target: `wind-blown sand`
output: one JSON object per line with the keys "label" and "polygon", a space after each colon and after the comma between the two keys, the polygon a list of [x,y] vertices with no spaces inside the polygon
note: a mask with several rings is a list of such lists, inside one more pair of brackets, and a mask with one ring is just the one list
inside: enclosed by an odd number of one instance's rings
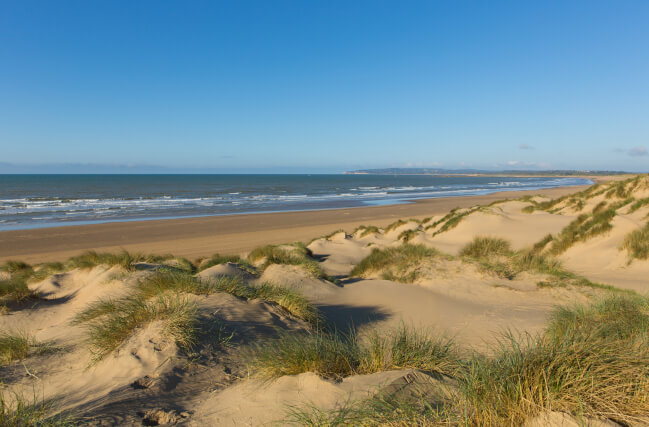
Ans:
{"label": "wind-blown sand", "polygon": [[[465,350],[491,354],[494,342],[507,330],[536,334],[545,327],[549,313],[558,305],[585,303],[614,290],[570,280],[549,286],[550,274],[531,270],[508,276],[498,275],[480,263],[457,254],[478,235],[507,239],[514,250],[527,250],[550,234],[555,238],[536,250],[551,253],[554,243],[576,219],[627,199],[610,220],[610,230],[576,241],[556,256],[566,269],[593,281],[643,293],[649,292],[649,260],[630,259],[622,244],[627,235],[647,223],[649,203],[631,213],[630,195],[637,200],[649,197],[649,179],[643,178],[622,197],[595,190],[566,197],[548,207],[538,204],[585,188],[559,189],[535,192],[546,196],[492,203],[507,197],[523,197],[519,192],[478,197],[437,200],[388,207],[168,221],[113,224],[1,233],[3,258],[60,260],[83,249],[124,248],[194,257],[222,253],[243,253],[260,244],[288,242],[345,229],[306,243],[312,260],[328,277],[317,278],[300,265],[272,264],[264,268],[256,261],[258,272],[245,263],[221,262],[194,275],[204,284],[223,277],[236,277],[254,287],[267,283],[298,292],[317,308],[329,327],[344,331],[353,326],[360,333],[409,325],[451,337]],[[87,326],[71,323],[75,315],[97,301],[127,297],[162,266],[161,261],[133,264],[129,271],[117,265],[68,269],[28,284],[42,299],[9,305],[10,311],[0,315],[0,331],[20,331],[57,349],[0,366],[0,376],[7,390],[27,397],[36,391],[40,399],[56,402],[50,412],[71,414],[93,425],[185,424],[190,425],[262,425],[285,422],[292,409],[314,407],[327,411],[377,395],[411,397],[424,390],[430,403],[455,399],[456,385],[450,377],[414,369],[401,369],[347,377],[339,381],[326,380],[311,372],[264,381],[256,377],[246,355],[252,345],[277,337],[283,331],[297,334],[313,327],[270,300],[239,298],[226,292],[184,296],[196,309],[196,318],[211,325],[207,334],[200,336],[192,354],[182,350],[165,330],[163,318],[140,325],[110,354],[96,362],[87,341]],[[402,248],[404,236],[411,238],[408,243],[437,249],[441,253],[403,271],[417,274],[401,282],[378,270],[350,278],[351,271],[375,249]],[[577,419],[561,412],[543,412],[526,425],[572,425]],[[406,221],[390,230],[354,230],[360,224],[386,226],[398,217]],[[451,225],[447,212],[459,205],[454,215],[468,213]],[[174,243],[171,238],[185,228],[190,236]],[[595,425],[618,425],[609,420],[589,420]]]}

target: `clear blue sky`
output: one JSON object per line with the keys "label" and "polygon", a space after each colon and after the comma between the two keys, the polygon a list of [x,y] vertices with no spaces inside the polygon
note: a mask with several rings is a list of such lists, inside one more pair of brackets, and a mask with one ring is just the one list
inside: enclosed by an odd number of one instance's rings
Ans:
{"label": "clear blue sky", "polygon": [[[559,168],[649,170],[649,1],[349,1],[53,1],[0,1],[0,163],[19,164],[69,164],[148,165],[207,168],[217,171],[335,172],[353,168],[421,166],[492,168]],[[57,166],[62,173],[74,167]]]}

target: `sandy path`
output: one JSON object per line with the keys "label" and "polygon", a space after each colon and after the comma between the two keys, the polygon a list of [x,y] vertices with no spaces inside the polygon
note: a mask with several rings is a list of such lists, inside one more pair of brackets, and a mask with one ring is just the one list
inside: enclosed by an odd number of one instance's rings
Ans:
{"label": "sandy path", "polygon": [[295,241],[308,241],[339,228],[351,230],[361,224],[387,225],[398,218],[421,218],[435,214],[445,213],[456,207],[468,207],[508,198],[517,198],[529,194],[543,194],[554,198],[585,189],[587,185],[542,190],[503,192],[480,196],[456,197],[420,200],[410,204],[315,211],[236,215],[166,220],[141,221],[47,228],[43,229],[7,231],[0,232],[0,262],[9,259],[19,259],[29,262],[40,262],[62,260],[86,250],[117,250],[121,248],[131,251],[151,253],[169,253],[190,258],[210,255],[214,253],[243,253],[261,245]]}

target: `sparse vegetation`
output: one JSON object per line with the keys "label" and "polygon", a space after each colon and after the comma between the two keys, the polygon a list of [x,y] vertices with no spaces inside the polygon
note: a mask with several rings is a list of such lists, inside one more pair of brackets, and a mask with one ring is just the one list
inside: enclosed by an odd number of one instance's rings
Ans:
{"label": "sparse vegetation", "polygon": [[87,269],[95,267],[99,265],[115,266],[119,266],[128,271],[133,271],[135,268],[134,264],[139,262],[158,263],[168,260],[173,257],[169,255],[165,256],[161,256],[138,254],[132,254],[124,250],[118,253],[98,253],[94,251],[89,251],[77,256],[71,257],[65,264],[68,270],[76,268],[83,269]]}
{"label": "sparse vegetation", "polygon": [[35,344],[32,338],[26,334],[22,333],[14,333],[4,332],[0,334],[0,365],[7,364],[15,360],[23,359],[28,356],[31,347]]}
{"label": "sparse vegetation", "polygon": [[403,225],[407,224],[407,221],[405,221],[400,219],[390,224],[385,228],[384,232],[387,233]]}
{"label": "sparse vegetation", "polygon": [[48,402],[39,402],[35,397],[29,401],[21,395],[15,393],[10,397],[10,393],[0,390],[0,425],[6,427],[71,427],[77,425],[77,421],[70,417],[55,416],[51,418],[48,414],[52,408],[52,404]]}
{"label": "sparse vegetation", "polygon": [[642,199],[636,200],[630,207],[628,213],[632,213],[640,209],[645,206],[649,205],[649,198],[644,198]]}
{"label": "sparse vegetation", "polygon": [[[579,417],[588,417],[613,420],[624,425],[643,425],[649,422],[649,401],[645,398],[649,392],[649,339],[646,332],[649,325],[649,301],[646,297],[619,294],[609,296],[590,305],[562,308],[555,311],[546,330],[537,336],[506,333],[489,356],[474,353],[463,359],[453,359],[451,374],[457,385],[453,398],[441,402],[427,401],[425,396],[415,395],[409,399],[399,399],[389,396],[381,396],[358,402],[353,402],[333,411],[293,411],[290,419],[306,423],[335,420],[360,425],[522,425],[527,420],[544,411],[559,411]],[[297,358],[289,351],[291,361]]]}
{"label": "sparse vegetation", "polygon": [[399,234],[398,239],[406,243],[413,239],[413,238],[417,236],[419,230],[415,229],[411,229],[409,230],[405,230]]}
{"label": "sparse vegetation", "polygon": [[649,221],[641,228],[633,231],[626,236],[620,249],[626,249],[628,253],[630,262],[634,259],[643,260],[649,259]]}
{"label": "sparse vegetation", "polygon": [[424,230],[433,229],[440,226],[433,234],[433,236],[443,233],[451,229],[456,227],[465,217],[481,209],[482,207],[479,206],[468,209],[462,210],[458,208],[453,209],[449,213],[439,220],[427,226]]}
{"label": "sparse vegetation", "polygon": [[382,272],[382,279],[398,281],[404,283],[413,283],[420,275],[418,269],[425,261],[445,256],[435,249],[427,247],[423,245],[415,245],[407,243],[398,247],[381,249],[376,248],[372,250],[371,254],[354,267],[350,275],[358,277],[363,276],[373,272]]}
{"label": "sparse vegetation", "polygon": [[88,326],[88,334],[95,361],[98,361],[116,349],[133,334],[135,330],[157,320],[163,322],[163,332],[174,339],[180,348],[187,350],[193,346],[196,334],[195,321],[196,307],[180,294],[164,294],[155,298],[147,299],[140,296],[130,297],[112,301],[102,301],[88,308],[77,316],[77,322],[86,322]]}
{"label": "sparse vegetation", "polygon": [[291,245],[284,245],[280,246],[274,245],[269,245],[255,249],[248,255],[248,260],[254,264],[261,262],[260,268],[264,269],[273,264],[281,264],[301,266],[315,278],[329,279],[329,278],[318,262],[314,260],[312,252],[301,243],[295,243]]}
{"label": "sparse vegetation", "polygon": [[207,269],[214,266],[227,263],[231,263],[236,264],[241,268],[246,271],[252,274],[256,274],[257,272],[255,267],[251,264],[240,257],[236,255],[223,255],[215,254],[209,258],[202,261],[199,265],[197,271],[199,272]]}
{"label": "sparse vegetation", "polygon": [[18,275],[6,279],[0,280],[0,314],[7,309],[8,305],[17,304],[30,299],[37,299],[38,295],[33,291],[28,288],[25,278]]}
{"label": "sparse vegetation", "polygon": [[368,235],[372,234],[376,234],[380,233],[380,229],[378,227],[374,226],[359,226],[354,232],[354,234],[361,230],[359,237],[362,238]]}
{"label": "sparse vegetation", "polygon": [[459,255],[474,258],[483,258],[493,256],[501,256],[499,255],[507,256],[512,254],[512,251],[510,243],[504,239],[491,237],[483,237],[477,236],[473,241],[468,244],[460,251]]}
{"label": "sparse vegetation", "polygon": [[89,341],[97,362],[116,349],[138,329],[154,321],[163,321],[163,330],[169,336],[184,350],[190,350],[193,346],[198,329],[196,322],[196,308],[185,295],[207,295],[219,292],[225,292],[240,298],[251,299],[260,299],[277,304],[291,314],[315,326],[319,325],[320,317],[316,308],[297,292],[268,284],[253,286],[246,284],[238,277],[221,277],[204,282],[185,272],[176,270],[161,270],[147,276],[139,282],[134,294],[117,300],[103,299],[91,304],[75,316],[73,324],[87,324]]}
{"label": "sparse vegetation", "polygon": [[353,331],[346,333],[321,331],[301,334],[285,333],[275,340],[262,343],[254,350],[250,363],[255,373],[265,378],[276,378],[283,375],[293,375],[305,372],[314,372],[325,378],[339,379],[352,375],[411,368],[450,374],[458,369],[457,357],[452,339],[435,337],[403,325],[394,331],[375,331],[362,339]]}

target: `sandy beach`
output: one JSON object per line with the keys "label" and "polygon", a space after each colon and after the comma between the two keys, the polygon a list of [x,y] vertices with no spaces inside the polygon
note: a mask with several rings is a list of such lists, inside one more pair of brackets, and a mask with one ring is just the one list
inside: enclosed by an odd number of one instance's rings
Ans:
{"label": "sandy beach", "polygon": [[[312,239],[340,228],[352,230],[357,226],[365,224],[386,225],[398,218],[420,218],[446,212],[457,207],[467,207],[479,204],[488,204],[497,200],[540,194],[550,197],[557,197],[586,188],[580,186],[528,191],[500,192],[482,196],[453,197],[423,200],[397,205],[313,211],[234,215],[180,219],[123,222],[26,230],[0,231],[0,261],[17,258],[30,262],[60,261],[86,250],[109,251],[124,249],[129,251],[151,253],[171,253],[189,258],[209,256],[215,253],[238,254],[247,252],[261,245],[297,241],[308,242]],[[620,177],[597,177],[602,181]]]}
{"label": "sandy beach", "polygon": [[[641,176],[589,186],[418,201],[414,203],[380,207],[105,224],[0,233],[3,257],[19,261],[0,263],[0,339],[5,347],[0,354],[1,397],[14,406],[36,388],[40,399],[57,402],[43,412],[57,420],[72,418],[89,425],[266,425],[276,423],[331,425],[341,416],[351,424],[360,417],[381,425],[387,417],[404,416],[402,404],[419,405],[413,419],[449,424],[548,426],[585,425],[600,426],[645,425],[649,421],[646,382],[622,379],[618,372],[625,369],[625,378],[647,378],[645,329],[649,270],[648,249],[649,177]],[[446,412],[430,411],[429,406],[448,408]],[[502,391],[501,384],[524,395]],[[468,392],[479,381],[486,385]]]}

